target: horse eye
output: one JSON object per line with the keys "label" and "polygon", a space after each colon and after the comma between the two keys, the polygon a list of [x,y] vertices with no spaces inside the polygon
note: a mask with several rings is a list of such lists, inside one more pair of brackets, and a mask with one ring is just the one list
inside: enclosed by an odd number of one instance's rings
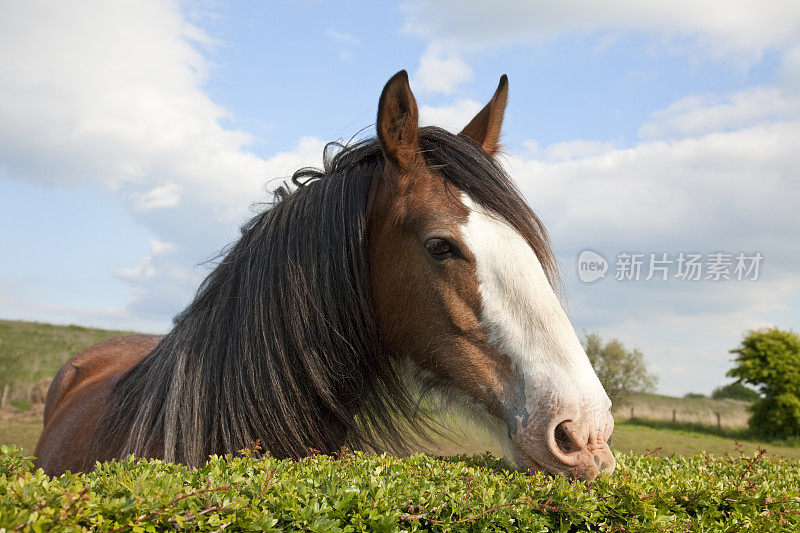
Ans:
{"label": "horse eye", "polygon": [[426,241],[425,247],[428,253],[435,259],[440,260],[448,258],[456,255],[456,248],[444,239],[438,238],[432,238]]}

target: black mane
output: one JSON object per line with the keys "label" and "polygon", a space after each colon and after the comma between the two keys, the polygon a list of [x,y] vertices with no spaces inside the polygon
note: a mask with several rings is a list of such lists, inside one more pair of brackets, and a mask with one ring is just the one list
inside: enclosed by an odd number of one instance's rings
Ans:
{"label": "black mane", "polygon": [[[232,453],[252,445],[257,439],[273,456],[299,458],[315,450],[330,454],[343,446],[401,450],[409,440],[408,429],[421,431],[427,426],[408,390],[403,386],[393,363],[404,355],[386,353],[374,318],[366,249],[367,199],[372,178],[383,167],[379,143],[372,139],[343,147],[332,157],[325,156],[324,170],[300,169],[292,178],[297,188],[279,187],[272,205],[244,225],[240,237],[201,285],[193,302],[174,319],[174,326],[155,349],[115,384],[95,438],[94,458],[121,457],[130,453],[198,466],[211,454]],[[555,263],[545,231],[498,164],[471,141],[431,126],[419,130],[420,149],[428,165],[475,201],[505,218],[528,239],[553,283],[556,278]]]}

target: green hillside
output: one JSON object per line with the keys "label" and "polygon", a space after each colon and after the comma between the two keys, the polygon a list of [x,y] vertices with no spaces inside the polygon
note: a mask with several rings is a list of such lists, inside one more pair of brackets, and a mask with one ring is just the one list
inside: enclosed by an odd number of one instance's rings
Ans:
{"label": "green hillside", "polygon": [[4,394],[3,389],[7,387],[6,398],[8,403],[23,403],[27,400],[31,388],[40,378],[53,376],[64,362],[78,352],[99,341],[130,332],[96,329],[73,325],[63,326],[32,322],[0,320],[0,395]]}

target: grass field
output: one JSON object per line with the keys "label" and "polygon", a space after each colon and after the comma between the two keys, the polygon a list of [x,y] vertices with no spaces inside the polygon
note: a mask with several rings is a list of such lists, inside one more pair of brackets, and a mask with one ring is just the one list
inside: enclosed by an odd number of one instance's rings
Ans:
{"label": "grass field", "polygon": [[37,441],[42,430],[42,420],[39,418],[28,418],[14,417],[0,420],[0,445],[6,445],[15,444],[23,448],[24,453],[31,455],[33,454]]}
{"label": "grass field", "polygon": [[32,385],[41,378],[54,376],[63,363],[78,352],[95,343],[108,338],[125,334],[127,332],[87,328],[73,325],[63,326],[31,322],[0,320],[0,394],[8,383],[7,401],[12,402],[23,402],[27,400]]}
{"label": "grass field", "polygon": [[677,423],[685,423],[702,424],[712,426],[717,426],[717,413],[722,428],[734,429],[746,427],[749,416],[747,409],[748,403],[743,401],[730,399],[720,400],[709,398],[680,398],[654,394],[636,393],[627,398],[626,402],[614,409],[615,418],[620,420],[632,418],[630,409],[633,409],[633,417],[640,419],[672,421],[674,416]]}
{"label": "grass field", "polygon": [[691,456],[703,453],[718,455],[729,454],[738,456],[735,441],[737,440],[747,454],[757,451],[760,446],[767,450],[767,456],[800,459],[800,448],[777,445],[771,443],[748,439],[735,439],[730,436],[722,436],[711,433],[712,428],[708,428],[707,432],[669,427],[657,424],[650,425],[647,421],[633,422],[624,421],[616,423],[613,437],[612,448],[617,451],[631,451],[641,455],[654,453],[659,456],[668,456],[674,454],[682,456]]}

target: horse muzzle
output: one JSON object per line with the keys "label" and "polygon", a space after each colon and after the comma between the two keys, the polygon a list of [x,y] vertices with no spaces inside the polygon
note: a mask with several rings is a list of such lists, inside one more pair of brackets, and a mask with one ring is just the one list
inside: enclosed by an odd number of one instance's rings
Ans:
{"label": "horse muzzle", "polygon": [[540,471],[587,481],[593,480],[603,473],[609,474],[614,471],[616,463],[608,442],[613,432],[614,423],[610,410],[595,412],[579,417],[556,417],[544,427],[533,425],[517,428],[517,432],[511,437],[512,450],[515,461],[520,468]]}

